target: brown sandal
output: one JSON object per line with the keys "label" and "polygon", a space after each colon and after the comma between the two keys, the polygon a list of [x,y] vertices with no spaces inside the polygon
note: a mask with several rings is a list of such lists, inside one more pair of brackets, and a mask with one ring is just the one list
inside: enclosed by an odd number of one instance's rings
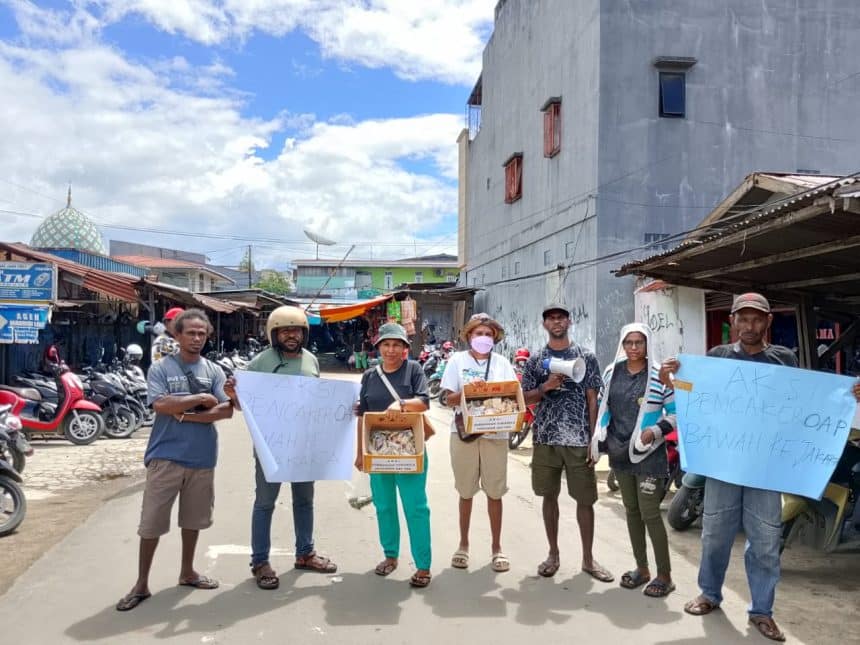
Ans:
{"label": "brown sandal", "polygon": [[374,572],[378,575],[383,577],[387,576],[393,572],[397,568],[398,564],[397,559],[386,559],[379,563],[375,568]]}
{"label": "brown sandal", "polygon": [[327,557],[319,556],[315,551],[305,556],[297,556],[295,563],[295,568],[301,570],[308,570],[323,573],[335,573],[338,567]]}
{"label": "brown sandal", "polygon": [[[259,588],[265,590],[274,590],[279,588],[279,579],[276,573],[271,568],[269,562],[264,562],[250,568],[253,575]],[[263,573],[267,568],[270,573]]]}
{"label": "brown sandal", "polygon": [[763,615],[749,615],[749,622],[756,627],[759,632],[765,637],[771,640],[782,642],[786,640],[785,634],[780,629],[775,622],[772,617]]}
{"label": "brown sandal", "polygon": [[720,605],[712,602],[703,596],[700,596],[686,603],[684,607],[684,611],[689,614],[697,616],[704,616],[720,608]]}
{"label": "brown sandal", "polygon": [[417,572],[410,578],[410,586],[418,588],[426,588],[430,583],[433,576],[429,573],[421,573]]}

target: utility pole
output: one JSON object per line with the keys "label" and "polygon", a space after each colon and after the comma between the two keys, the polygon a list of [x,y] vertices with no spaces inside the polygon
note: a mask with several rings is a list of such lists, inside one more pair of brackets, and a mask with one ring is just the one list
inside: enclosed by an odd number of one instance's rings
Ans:
{"label": "utility pole", "polygon": [[249,243],[248,250],[248,289],[251,289],[252,285],[252,247]]}

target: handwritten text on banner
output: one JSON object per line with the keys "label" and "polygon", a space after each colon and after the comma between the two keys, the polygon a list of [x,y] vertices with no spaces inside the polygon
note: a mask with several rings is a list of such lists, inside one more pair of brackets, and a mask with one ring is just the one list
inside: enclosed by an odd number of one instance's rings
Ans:
{"label": "handwritten text on banner", "polygon": [[237,392],[266,480],[272,482],[294,482],[324,480],[350,480],[355,457],[355,418],[351,409],[360,389],[359,383],[327,379],[237,371]]}
{"label": "handwritten text on banner", "polygon": [[[682,354],[675,388],[682,466],[687,471],[741,485],[797,494],[819,499],[844,449],[856,406],[851,390],[856,379],[831,374],[754,362]],[[684,383],[692,385],[686,390]]]}

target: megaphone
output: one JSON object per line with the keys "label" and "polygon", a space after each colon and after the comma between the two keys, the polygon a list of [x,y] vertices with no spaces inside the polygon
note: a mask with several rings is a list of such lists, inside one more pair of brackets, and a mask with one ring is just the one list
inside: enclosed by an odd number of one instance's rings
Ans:
{"label": "megaphone", "polygon": [[584,378],[586,370],[586,364],[584,359],[581,357],[571,361],[554,358],[544,359],[542,362],[543,369],[547,370],[551,373],[558,373],[563,374],[568,377],[576,383],[580,383]]}

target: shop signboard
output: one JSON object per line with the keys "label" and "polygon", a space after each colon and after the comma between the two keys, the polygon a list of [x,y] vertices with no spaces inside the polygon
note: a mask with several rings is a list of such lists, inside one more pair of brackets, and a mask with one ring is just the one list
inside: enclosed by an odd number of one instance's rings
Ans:
{"label": "shop signboard", "polygon": [[0,303],[49,302],[56,300],[57,282],[57,273],[54,265],[45,263],[0,262]]}
{"label": "shop signboard", "polygon": [[13,343],[38,343],[38,334],[47,324],[50,320],[50,307],[37,305],[21,305],[0,303],[0,343],[6,344]]}

